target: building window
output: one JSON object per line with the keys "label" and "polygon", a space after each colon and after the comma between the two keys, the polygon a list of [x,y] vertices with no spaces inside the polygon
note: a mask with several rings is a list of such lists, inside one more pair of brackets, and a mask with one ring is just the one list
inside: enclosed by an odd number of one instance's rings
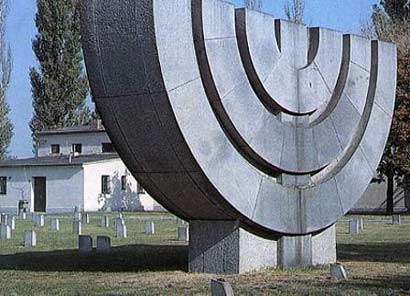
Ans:
{"label": "building window", "polygon": [[116,151],[112,143],[102,143],[102,152],[105,153],[112,153],[116,152]]}
{"label": "building window", "polygon": [[106,175],[103,175],[101,180],[101,190],[102,194],[109,194],[111,193],[110,180],[110,176]]}
{"label": "building window", "polygon": [[140,194],[145,194],[145,190],[144,189],[140,184],[141,183],[137,183],[137,193]]}
{"label": "building window", "polygon": [[2,176],[1,178],[0,176],[0,194],[2,195],[6,195],[7,193],[7,177]]}
{"label": "building window", "polygon": [[127,188],[127,178],[125,175],[121,177],[121,190],[125,191]]}
{"label": "building window", "polygon": [[81,154],[82,152],[82,144],[72,144],[72,151],[73,153],[77,153]]}
{"label": "building window", "polygon": [[54,154],[60,154],[60,145],[56,144],[52,144],[54,145],[51,145],[51,153]]}

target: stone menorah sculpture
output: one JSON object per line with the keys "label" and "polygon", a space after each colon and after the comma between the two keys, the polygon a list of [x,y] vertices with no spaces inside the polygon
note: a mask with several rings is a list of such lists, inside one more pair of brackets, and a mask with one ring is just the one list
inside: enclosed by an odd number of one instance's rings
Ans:
{"label": "stone menorah sculpture", "polygon": [[264,266],[301,266],[335,261],[334,223],[347,213],[364,192],[373,177],[384,150],[393,114],[396,79],[396,49],[395,45],[319,28],[310,28],[274,18],[269,15],[245,9],[235,9],[234,5],[218,0],[82,0],[81,4],[83,43],[87,69],[94,99],[105,126],[118,152],[132,173],[153,197],[171,212],[190,222],[190,243],[189,266],[191,271],[222,273],[240,272]]}

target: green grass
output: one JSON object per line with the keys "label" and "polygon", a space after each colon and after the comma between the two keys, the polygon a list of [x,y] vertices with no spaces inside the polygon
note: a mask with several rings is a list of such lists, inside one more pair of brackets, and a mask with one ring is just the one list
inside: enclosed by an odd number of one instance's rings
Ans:
{"label": "green grass", "polygon": [[[176,241],[177,220],[170,215],[125,214],[129,237],[123,241],[115,238],[113,225],[107,230],[100,226],[100,214],[91,214],[91,223],[83,227],[83,233],[92,235],[94,239],[98,235],[108,235],[112,237],[113,251],[106,255],[97,254],[81,255],[75,250],[77,246],[76,237],[71,234],[71,216],[59,215],[61,231],[57,234],[49,232],[49,216],[44,228],[34,227],[30,221],[17,221],[17,229],[12,240],[0,243],[0,295],[209,295],[209,282],[213,275],[186,274],[187,252],[187,245]],[[342,219],[337,225],[338,259],[348,269],[349,281],[337,282],[329,278],[329,267],[287,271],[275,270],[267,270],[236,276],[223,276],[232,284],[237,295],[409,295],[410,285],[410,216],[399,226],[389,224],[390,218],[379,216],[365,216],[365,232],[354,236],[347,233],[347,218]],[[32,249],[22,247],[23,231],[34,228],[38,234],[39,245]],[[150,236],[143,234],[144,220],[155,219],[156,235]]]}
{"label": "green grass", "polygon": [[[90,224],[82,224],[82,234],[87,235],[91,235],[95,241],[97,235],[111,236],[113,246],[119,246],[139,244],[163,244],[176,243],[177,233],[177,227],[181,222],[173,216],[166,214],[147,214],[143,213],[139,214],[124,213],[123,216],[126,222],[128,237],[125,239],[116,239],[113,219],[119,215],[112,213],[112,214],[90,213]],[[0,241],[0,255],[7,255],[17,253],[48,251],[76,249],[78,245],[78,236],[72,234],[72,225],[73,215],[47,215],[45,221],[45,226],[41,227],[35,226],[28,214],[27,220],[16,219],[16,229],[13,233],[12,240]],[[36,247],[30,250],[23,246],[24,230],[35,230],[38,243]],[[156,231],[154,235],[145,235],[144,228],[145,221],[155,221],[155,229]],[[51,227],[50,224],[51,218],[59,218],[60,222],[60,232],[50,232]],[[101,217],[107,214],[110,218],[110,228],[105,228],[101,227]]]}

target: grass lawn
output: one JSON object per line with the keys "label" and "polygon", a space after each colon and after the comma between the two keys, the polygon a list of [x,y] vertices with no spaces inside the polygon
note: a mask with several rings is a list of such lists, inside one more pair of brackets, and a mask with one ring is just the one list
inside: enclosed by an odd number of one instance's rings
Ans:
{"label": "grass lawn", "polygon": [[[105,229],[100,226],[101,214],[91,214],[91,224],[83,226],[83,233],[92,235],[94,239],[99,235],[108,235],[112,237],[113,251],[106,255],[97,254],[81,255],[76,251],[77,239],[71,232],[71,222],[72,216],[60,215],[60,233],[51,233],[49,223],[51,216],[47,216],[45,228],[34,227],[31,221],[16,220],[17,229],[13,234],[13,239],[6,242],[0,242],[0,295],[210,295],[209,284],[212,275],[186,274],[187,256],[187,244],[176,241],[176,232],[180,221],[169,215],[124,214],[128,230],[128,239],[117,240],[114,235],[114,228]],[[390,218],[381,216],[366,216],[365,221],[365,229],[362,234],[354,236],[347,234],[347,218],[342,219],[337,226],[338,260],[345,265],[349,275],[349,281],[337,282],[330,279],[328,267],[292,271],[268,270],[236,276],[223,276],[232,284],[237,295],[410,295],[410,217],[405,217],[402,225],[389,225]],[[22,247],[23,231],[35,229],[38,236],[38,246],[32,249]],[[143,234],[144,221],[155,220],[156,234],[151,236]]]}

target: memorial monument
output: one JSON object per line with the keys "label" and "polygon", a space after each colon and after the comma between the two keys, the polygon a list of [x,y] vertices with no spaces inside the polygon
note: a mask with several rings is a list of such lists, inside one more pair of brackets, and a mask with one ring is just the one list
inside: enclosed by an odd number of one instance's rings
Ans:
{"label": "memorial monument", "polygon": [[232,4],[218,0],[82,0],[81,6],[83,48],[93,97],[104,124],[119,154],[135,177],[157,201],[177,216],[190,222],[189,270],[194,272],[237,273],[269,266],[295,267],[331,263],[336,260],[334,223],[351,208],[364,192],[375,173],[388,137],[394,107],[396,79],[396,47],[392,44],[370,40],[321,28],[308,28],[255,11],[235,8]]}

